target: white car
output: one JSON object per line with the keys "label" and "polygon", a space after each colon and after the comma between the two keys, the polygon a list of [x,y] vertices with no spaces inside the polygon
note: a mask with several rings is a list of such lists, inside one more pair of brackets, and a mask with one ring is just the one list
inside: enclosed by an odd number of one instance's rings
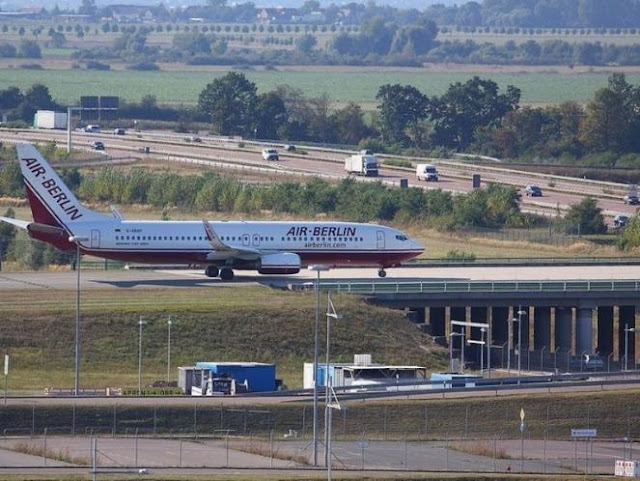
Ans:
{"label": "white car", "polygon": [[279,159],[278,152],[276,149],[272,148],[266,148],[268,149],[263,149],[262,154],[263,159],[269,161],[278,161]]}

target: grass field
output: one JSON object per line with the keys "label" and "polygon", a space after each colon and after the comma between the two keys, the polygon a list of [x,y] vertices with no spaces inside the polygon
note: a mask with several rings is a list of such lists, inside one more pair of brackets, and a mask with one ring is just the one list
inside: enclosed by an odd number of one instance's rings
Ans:
{"label": "grass field", "polygon": [[[313,358],[313,292],[294,293],[264,287],[230,286],[212,289],[204,287],[179,289],[152,288],[131,290],[86,289],[82,297],[83,349],[82,373],[85,387],[137,386],[138,322],[140,315],[148,322],[143,335],[144,384],[166,378],[167,318],[172,315],[172,366],[191,365],[198,361],[251,361],[276,363],[279,377],[291,388],[302,385],[302,364]],[[0,337],[3,349],[11,355],[12,371],[9,388],[13,392],[40,392],[47,386],[69,388],[73,383],[73,349],[75,310],[75,290],[44,289],[35,296],[33,290],[0,292]],[[352,361],[354,353],[371,353],[377,362],[418,364],[437,369],[446,365],[447,353],[442,347],[438,347],[400,312],[368,305],[358,297],[341,294],[331,297],[345,321],[335,322],[332,328],[333,350],[336,361]],[[171,375],[177,379],[177,369]]]}
{"label": "grass field", "polygon": [[[352,101],[370,110],[378,104],[375,97],[380,86],[386,84],[414,85],[427,95],[442,95],[452,82],[464,82],[476,74],[496,81],[503,90],[510,84],[522,89],[522,102],[532,104],[554,104],[571,100],[584,103],[589,101],[597,89],[605,86],[609,73],[601,72],[565,74],[551,68],[534,71],[524,69],[520,72],[491,72],[487,66],[480,73],[435,71],[428,69],[386,69],[378,71],[369,69],[356,70],[327,67],[312,69],[246,70],[245,75],[257,85],[260,93],[272,90],[278,85],[287,84],[302,90],[306,97],[316,97],[326,93],[335,102],[342,105]],[[76,105],[81,95],[115,95],[129,101],[138,101],[146,94],[155,95],[161,104],[195,104],[199,94],[213,79],[226,73],[222,69],[196,70],[171,70],[154,72],[66,70],[26,70],[7,67],[0,69],[0,89],[17,86],[24,90],[36,83],[44,83],[58,102]],[[640,83],[640,73],[628,74],[628,82],[635,84]]]}

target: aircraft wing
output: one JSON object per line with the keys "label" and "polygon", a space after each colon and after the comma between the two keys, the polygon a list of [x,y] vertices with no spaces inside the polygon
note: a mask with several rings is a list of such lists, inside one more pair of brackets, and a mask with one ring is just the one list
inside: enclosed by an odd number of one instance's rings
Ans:
{"label": "aircraft wing", "polygon": [[218,259],[221,258],[230,258],[234,257],[245,258],[254,258],[262,256],[263,252],[261,250],[248,247],[243,247],[241,248],[229,246],[222,241],[208,221],[203,220],[204,227],[208,240],[216,252],[211,254],[209,257]]}

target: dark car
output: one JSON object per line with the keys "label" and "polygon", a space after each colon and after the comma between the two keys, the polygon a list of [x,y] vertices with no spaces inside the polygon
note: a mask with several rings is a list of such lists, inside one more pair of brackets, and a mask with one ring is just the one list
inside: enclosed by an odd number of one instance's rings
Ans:
{"label": "dark car", "polygon": [[102,151],[105,150],[105,146],[104,146],[103,142],[99,141],[95,141],[94,143],[93,141],[93,149]]}
{"label": "dark car", "polygon": [[619,214],[621,215],[616,215],[613,220],[613,224],[615,228],[620,228],[625,227],[627,226],[629,221],[629,217],[626,215]]}
{"label": "dark car", "polygon": [[640,201],[639,197],[635,194],[628,194],[624,196],[623,200],[625,204],[636,205],[640,203]]}
{"label": "dark car", "polygon": [[525,194],[526,196],[537,197],[541,197],[542,195],[542,191],[540,187],[535,185],[527,185],[525,188]]}

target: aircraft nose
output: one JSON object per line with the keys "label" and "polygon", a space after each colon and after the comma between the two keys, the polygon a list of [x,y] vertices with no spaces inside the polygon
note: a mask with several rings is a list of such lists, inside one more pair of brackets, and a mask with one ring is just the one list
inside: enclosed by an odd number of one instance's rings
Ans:
{"label": "aircraft nose", "polygon": [[413,248],[422,252],[424,252],[425,248],[422,244],[414,239],[412,239]]}

